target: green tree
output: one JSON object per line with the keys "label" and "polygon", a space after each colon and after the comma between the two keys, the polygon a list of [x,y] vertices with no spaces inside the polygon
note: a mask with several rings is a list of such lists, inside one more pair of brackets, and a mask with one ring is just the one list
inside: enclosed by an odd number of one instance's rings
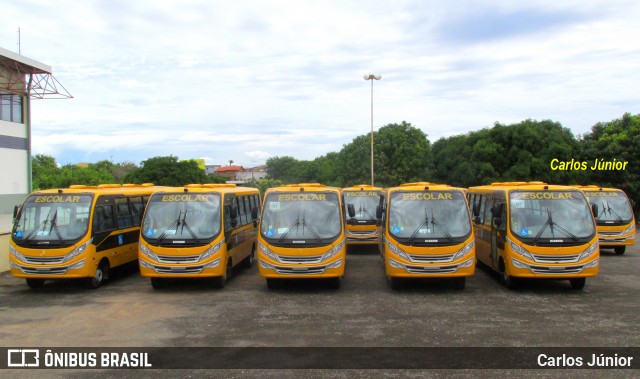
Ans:
{"label": "green tree", "polygon": [[153,183],[157,185],[172,186],[182,186],[186,184],[197,183],[208,183],[208,179],[204,171],[199,168],[197,163],[191,160],[185,161],[179,161],[177,157],[172,156],[158,157],[150,158],[142,162],[140,168],[127,174],[124,179],[126,182],[137,183]]}
{"label": "green tree", "polygon": [[34,190],[43,189],[47,189],[56,187],[56,181],[59,170],[54,157],[42,154],[38,154],[32,157],[32,181]]}

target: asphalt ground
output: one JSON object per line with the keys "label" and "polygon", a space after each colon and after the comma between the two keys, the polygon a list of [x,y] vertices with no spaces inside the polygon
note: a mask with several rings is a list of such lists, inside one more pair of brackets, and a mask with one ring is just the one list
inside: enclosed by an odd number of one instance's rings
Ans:
{"label": "asphalt ground", "polygon": [[[463,291],[452,289],[446,280],[417,280],[409,282],[399,291],[391,290],[386,283],[383,266],[376,247],[349,248],[345,277],[339,290],[332,289],[317,281],[293,281],[276,290],[268,290],[256,267],[237,270],[224,289],[217,290],[204,280],[177,280],[160,290],[152,289],[149,280],[138,276],[135,264],[118,271],[101,289],[89,290],[76,281],[47,282],[42,289],[30,290],[24,280],[11,277],[8,272],[0,274],[0,346],[11,347],[389,347],[626,347],[640,347],[640,279],[640,250],[636,244],[620,256],[602,248],[599,277],[590,278],[582,291],[572,290],[568,281],[527,281],[517,290],[507,290],[489,269],[479,266]],[[304,370],[238,370],[132,370],[128,371],[20,370],[0,371],[2,377],[102,377],[106,374],[121,377],[242,377],[246,376],[265,377],[363,377],[376,376],[403,377],[496,376],[494,370]],[[607,377],[640,376],[638,370],[505,370],[509,376],[570,377],[580,376]]]}

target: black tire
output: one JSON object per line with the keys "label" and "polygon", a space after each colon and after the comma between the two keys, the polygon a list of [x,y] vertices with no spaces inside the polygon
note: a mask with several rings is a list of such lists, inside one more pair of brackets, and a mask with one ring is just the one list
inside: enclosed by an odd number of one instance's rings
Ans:
{"label": "black tire", "polygon": [[32,278],[28,278],[27,277],[26,282],[29,288],[35,289],[43,287],[45,280],[43,279]]}
{"label": "black tire", "polygon": [[456,290],[464,290],[466,283],[466,277],[462,276],[464,277],[458,277],[452,278],[451,283],[452,288]]}
{"label": "black tire", "polygon": [[387,276],[387,280],[389,287],[393,290],[399,290],[403,287],[403,283],[400,278],[395,277]]}
{"label": "black tire", "polygon": [[213,280],[212,284],[214,288],[220,289],[224,288],[226,284],[232,273],[231,259],[227,260],[227,265],[225,270],[222,276],[217,277],[213,278]]}
{"label": "black tire", "polygon": [[519,286],[519,280],[516,278],[508,274],[506,267],[503,261],[501,261],[500,268],[501,269],[500,274],[500,280],[505,286],[506,287],[511,290],[517,289]]}
{"label": "black tire", "polygon": [[164,278],[152,277],[151,276],[150,280],[152,287],[157,290],[164,288],[166,285],[166,281]]}
{"label": "black tire", "polygon": [[614,249],[615,254],[619,255],[623,255],[624,254],[626,250],[626,246],[615,246]]}
{"label": "black tire", "polygon": [[103,260],[99,264],[93,277],[87,279],[87,287],[90,289],[96,289],[102,286],[105,280],[108,276],[109,270],[109,265],[107,261]]}
{"label": "black tire", "polygon": [[335,278],[330,278],[326,279],[328,288],[336,290],[340,289],[341,283],[341,277],[333,277]]}
{"label": "black tire", "polygon": [[254,245],[251,252],[249,256],[245,258],[243,262],[243,266],[248,269],[252,267],[255,261],[256,253],[256,249],[255,245]]}
{"label": "black tire", "polygon": [[281,280],[276,278],[267,278],[266,281],[267,288],[271,290],[277,289],[281,287]]}
{"label": "black tire", "polygon": [[586,278],[582,277],[583,278],[578,278],[570,279],[570,282],[572,289],[577,290],[582,290],[584,287],[586,283]]}

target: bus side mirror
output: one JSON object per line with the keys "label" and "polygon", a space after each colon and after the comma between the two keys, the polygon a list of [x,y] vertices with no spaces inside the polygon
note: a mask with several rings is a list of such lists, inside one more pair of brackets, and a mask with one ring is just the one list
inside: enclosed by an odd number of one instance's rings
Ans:
{"label": "bus side mirror", "polygon": [[481,224],[481,219],[479,215],[476,215],[475,217],[474,215],[473,222],[476,224]]}
{"label": "bus side mirror", "polygon": [[251,214],[254,227],[257,227],[258,221],[258,209],[259,208],[256,207],[252,208],[251,213]]}
{"label": "bus side mirror", "polygon": [[351,218],[355,217],[356,214],[354,205],[351,203],[347,205],[348,214]]}
{"label": "bus side mirror", "polygon": [[17,217],[19,211],[19,207],[17,204],[15,207],[14,205],[13,216],[14,221]]}
{"label": "bus side mirror", "polygon": [[233,228],[235,228],[237,225],[238,221],[237,219],[238,215],[237,208],[233,206],[231,206],[230,211],[230,223]]}
{"label": "bus side mirror", "polygon": [[505,204],[503,203],[498,203],[491,209],[492,213],[492,216],[495,218],[500,218],[503,213]]}
{"label": "bus side mirror", "polygon": [[493,223],[495,228],[498,229],[502,223],[502,218],[498,217],[494,217],[493,219]]}
{"label": "bus side mirror", "polygon": [[598,206],[597,204],[591,204],[591,207],[594,217],[597,217],[599,213]]}
{"label": "bus side mirror", "polygon": [[473,212],[474,220],[479,217],[480,209],[480,203],[478,202],[473,205]]}

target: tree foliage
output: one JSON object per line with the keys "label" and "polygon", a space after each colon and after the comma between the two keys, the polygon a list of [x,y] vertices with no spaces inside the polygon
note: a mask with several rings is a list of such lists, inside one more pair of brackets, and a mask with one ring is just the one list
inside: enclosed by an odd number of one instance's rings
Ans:
{"label": "tree foliage", "polygon": [[163,157],[158,157],[150,158],[142,162],[140,168],[127,174],[124,178],[126,182],[137,183],[153,183],[157,185],[170,186],[182,186],[186,184],[199,183],[208,183],[210,180],[202,169],[199,168],[197,163],[193,160],[179,161],[177,157],[173,156],[167,156]]}

